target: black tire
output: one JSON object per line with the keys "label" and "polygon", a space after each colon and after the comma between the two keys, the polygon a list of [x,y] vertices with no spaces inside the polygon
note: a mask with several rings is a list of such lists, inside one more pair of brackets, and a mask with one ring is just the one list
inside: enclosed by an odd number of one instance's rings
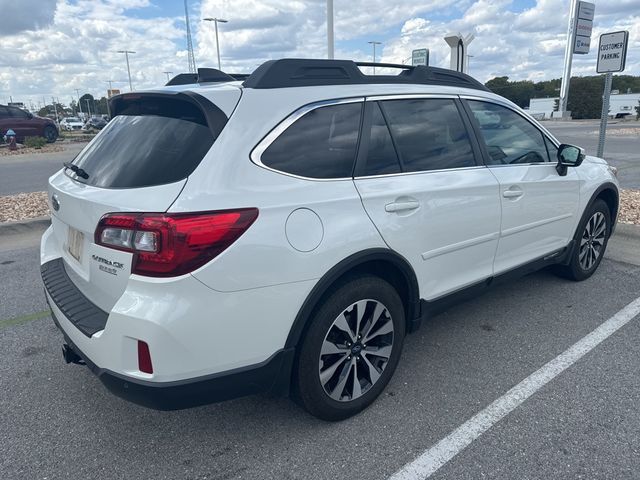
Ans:
{"label": "black tire", "polygon": [[47,141],[47,143],[54,143],[58,137],[58,132],[56,128],[52,126],[46,126],[44,130],[44,136]]}
{"label": "black tire", "polygon": [[[405,314],[402,301],[394,288],[389,283],[375,276],[364,275],[352,278],[336,286],[316,311],[300,347],[294,378],[294,398],[311,414],[323,420],[334,421],[345,419],[358,413],[371,404],[384,389],[392,376],[400,358],[405,332]],[[367,334],[361,339],[353,332],[358,330],[353,327],[347,335],[357,338],[356,343],[349,343],[336,356],[344,359],[334,363],[343,362],[346,372],[340,367],[337,371],[336,383],[340,386],[340,380],[349,377],[342,392],[346,392],[351,384],[351,396],[338,393],[340,400],[333,399],[326,390],[328,382],[323,385],[321,378],[321,370],[329,354],[320,355],[330,336],[344,334],[334,323],[341,316],[347,318],[348,326],[357,320],[356,310],[346,311],[358,302],[366,306],[362,311],[362,334],[368,333],[370,344],[365,344]],[[383,348],[387,349],[391,346],[388,360],[383,364],[380,357],[376,357],[375,350],[383,351],[375,342],[385,342]],[[388,329],[393,326],[391,334],[373,335],[380,331]],[[357,344],[363,348],[354,353]],[[355,377],[359,379],[356,394]],[[374,315],[384,307],[382,314]]]}
{"label": "black tire", "polygon": [[[612,227],[611,222],[611,215],[607,204],[601,199],[596,199],[587,210],[583,216],[575,234],[574,239],[575,243],[570,261],[567,265],[558,265],[554,268],[554,272],[560,276],[576,281],[581,281],[590,277],[597,269],[605,253]],[[585,245],[588,249],[592,244],[596,245],[592,236],[587,234],[587,228],[591,220],[597,215],[602,215],[606,223],[604,230],[604,234],[598,255],[591,265],[585,266],[581,261],[581,255],[584,255],[582,242],[586,240],[587,244]]]}

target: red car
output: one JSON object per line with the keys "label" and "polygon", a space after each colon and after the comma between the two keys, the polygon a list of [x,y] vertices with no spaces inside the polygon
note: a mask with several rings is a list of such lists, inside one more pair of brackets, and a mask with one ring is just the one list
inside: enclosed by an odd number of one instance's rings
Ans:
{"label": "red car", "polygon": [[24,142],[25,137],[36,136],[45,137],[48,143],[54,143],[58,137],[58,129],[53,121],[49,119],[35,116],[28,112],[16,107],[0,105],[0,136],[4,136],[9,129],[13,130],[16,134],[16,140],[20,143]]}

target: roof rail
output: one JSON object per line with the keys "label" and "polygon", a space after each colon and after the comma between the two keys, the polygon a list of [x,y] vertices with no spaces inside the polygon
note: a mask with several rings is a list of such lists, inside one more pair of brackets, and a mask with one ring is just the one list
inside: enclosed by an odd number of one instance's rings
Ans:
{"label": "roof rail", "polygon": [[214,83],[235,81],[247,79],[251,74],[228,74],[217,69],[211,68],[199,68],[197,73],[182,73],[177,75],[164,85],[168,86],[193,84],[200,83]]}
{"label": "roof rail", "polygon": [[[442,68],[366,62],[356,62],[348,60],[300,59],[281,59],[268,61],[259,66],[243,83],[243,87],[261,89],[309,86],[362,84],[420,84],[454,86],[489,91],[483,84],[466,74]],[[358,67],[368,67],[393,68],[402,70],[398,75],[366,75]]]}

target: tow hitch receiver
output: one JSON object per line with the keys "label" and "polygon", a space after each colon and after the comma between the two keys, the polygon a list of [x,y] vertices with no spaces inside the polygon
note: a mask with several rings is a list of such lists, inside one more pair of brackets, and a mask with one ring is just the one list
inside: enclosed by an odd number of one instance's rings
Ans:
{"label": "tow hitch receiver", "polygon": [[68,344],[63,344],[62,349],[63,358],[67,364],[72,363],[80,365],[85,365],[84,361]]}

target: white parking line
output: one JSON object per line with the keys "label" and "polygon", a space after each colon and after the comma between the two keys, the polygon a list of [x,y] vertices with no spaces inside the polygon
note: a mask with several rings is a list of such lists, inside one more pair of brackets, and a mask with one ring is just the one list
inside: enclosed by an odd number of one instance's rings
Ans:
{"label": "white parking line", "polygon": [[514,387],[483,410],[467,421],[411,462],[407,464],[392,476],[389,480],[407,480],[426,479],[438,470],[485,432],[528,399],[532,395],[576,362],[619,329],[635,318],[640,312],[640,298],[637,298],[590,333]]}

